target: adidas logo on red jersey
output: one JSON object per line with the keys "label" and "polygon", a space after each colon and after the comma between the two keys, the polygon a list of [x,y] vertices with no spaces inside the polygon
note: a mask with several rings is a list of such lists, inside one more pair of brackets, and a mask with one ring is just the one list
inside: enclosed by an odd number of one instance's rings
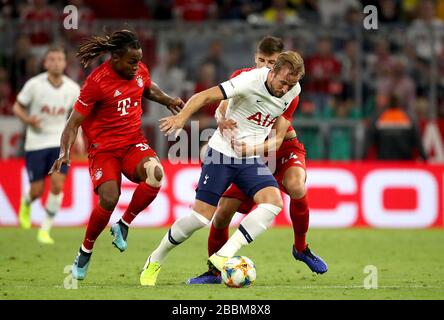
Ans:
{"label": "adidas logo on red jersey", "polygon": [[114,97],[116,97],[122,94],[121,93],[119,90],[116,90],[114,94]]}

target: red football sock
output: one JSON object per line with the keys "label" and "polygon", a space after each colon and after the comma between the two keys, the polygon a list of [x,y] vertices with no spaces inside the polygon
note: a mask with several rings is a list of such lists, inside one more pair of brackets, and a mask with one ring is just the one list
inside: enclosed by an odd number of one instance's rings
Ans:
{"label": "red football sock", "polygon": [[229,238],[229,227],[221,228],[220,229],[216,228],[215,228],[213,224],[211,224],[210,232],[208,240],[208,255],[210,256],[219,251],[228,240]]}
{"label": "red football sock", "polygon": [[307,195],[304,195],[304,197],[297,199],[291,199],[290,206],[290,219],[291,217],[294,233],[294,245],[297,251],[300,252],[304,250],[307,246],[306,241],[306,234],[308,230],[309,224],[309,210],[308,206]]}
{"label": "red football sock", "polygon": [[83,243],[83,247],[88,250],[92,250],[95,242],[99,235],[104,230],[108,223],[111,217],[112,211],[108,211],[104,209],[98,204],[93,210],[90,217],[87,227]]}
{"label": "red football sock", "polygon": [[151,202],[155,199],[160,189],[161,188],[155,188],[150,186],[144,182],[141,182],[137,187],[128,206],[127,210],[125,212],[122,217],[123,222],[129,225],[135,218],[139,213],[149,206]]}

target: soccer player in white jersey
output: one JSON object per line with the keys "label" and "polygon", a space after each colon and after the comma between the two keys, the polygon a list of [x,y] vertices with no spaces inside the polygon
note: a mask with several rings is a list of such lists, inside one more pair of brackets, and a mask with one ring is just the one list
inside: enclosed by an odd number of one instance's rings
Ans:
{"label": "soccer player in white jersey", "polygon": [[[58,158],[59,152],[60,137],[70,111],[80,92],[80,88],[78,84],[63,74],[66,67],[66,56],[63,48],[54,46],[49,48],[44,58],[44,66],[47,71],[28,80],[18,95],[13,108],[14,114],[27,126],[24,149],[25,153],[26,167],[30,183],[30,189],[22,197],[19,213],[19,223],[22,228],[27,229],[31,228],[31,203],[42,196],[44,192],[45,180],[53,162]],[[63,188],[67,170],[66,165],[60,172],[50,176],[50,190],[45,204],[46,216],[38,232],[37,238],[39,242],[46,244],[53,244],[54,240],[50,237],[50,230],[55,216],[61,206],[63,198]]]}
{"label": "soccer player in white jersey", "polygon": [[196,191],[196,198],[191,214],[176,220],[158,246],[148,258],[140,276],[140,284],[154,286],[162,265],[169,251],[187,239],[197,230],[209,224],[215,212],[219,199],[232,182],[241,190],[255,201],[257,207],[243,220],[238,229],[221,249],[210,257],[209,261],[220,271],[227,258],[233,256],[243,246],[253,241],[269,227],[282,209],[283,204],[278,184],[269,169],[257,155],[241,156],[234,148],[234,144],[244,143],[251,146],[263,144],[277,118],[281,115],[287,128],[291,125],[291,112],[288,105],[301,93],[299,81],[305,73],[303,60],[299,54],[293,51],[280,53],[272,70],[265,67],[244,72],[218,86],[213,87],[192,96],[183,109],[178,115],[161,119],[160,129],[168,135],[183,128],[190,116],[206,104],[219,102],[230,98],[225,117],[236,122],[238,130],[230,142],[218,128],[211,138]]}

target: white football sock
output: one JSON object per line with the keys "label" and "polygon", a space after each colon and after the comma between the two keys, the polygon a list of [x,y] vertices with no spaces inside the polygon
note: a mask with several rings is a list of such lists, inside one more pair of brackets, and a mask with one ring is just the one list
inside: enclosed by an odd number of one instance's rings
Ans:
{"label": "white football sock", "polygon": [[151,262],[156,262],[163,263],[169,251],[190,237],[195,231],[200,229],[204,227],[210,223],[208,219],[193,210],[191,214],[176,220],[161,241],[159,245],[151,255]]}
{"label": "white football sock", "polygon": [[51,228],[56,214],[60,209],[63,199],[63,194],[62,192],[57,195],[56,195],[51,192],[49,192],[47,200],[45,206],[46,212],[46,216],[42,224],[40,229],[44,231],[49,232]]}
{"label": "white football sock", "polygon": [[218,255],[226,257],[233,257],[239,249],[253,241],[269,227],[282,209],[280,207],[270,204],[259,204],[257,208],[248,214],[246,218],[243,219],[239,227],[222,248],[217,253]]}
{"label": "white football sock", "polygon": [[23,196],[23,199],[27,205],[30,205],[32,203],[31,198],[29,192],[30,191],[26,192]]}

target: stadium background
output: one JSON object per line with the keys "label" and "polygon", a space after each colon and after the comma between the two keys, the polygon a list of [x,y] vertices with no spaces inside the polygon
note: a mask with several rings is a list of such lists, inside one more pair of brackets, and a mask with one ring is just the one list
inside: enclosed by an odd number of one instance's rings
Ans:
{"label": "stadium background", "polygon": [[[46,48],[53,43],[62,43],[68,50],[67,75],[80,83],[100,61],[84,71],[75,56],[77,45],[88,35],[129,27],[137,31],[143,46],[144,61],[150,68],[152,77],[167,93],[187,99],[194,93],[219,83],[235,69],[252,65],[256,41],[268,34],[283,37],[287,49],[295,49],[303,53],[308,75],[303,79],[301,101],[293,121],[299,137],[306,145],[309,171],[308,183],[311,212],[311,227],[342,227],[361,226],[399,228],[443,227],[444,129],[444,1],[387,0],[373,1],[333,0],[253,1],[178,0],[90,1],[14,1],[2,0],[0,7],[0,226],[15,226],[21,191],[27,188],[26,172],[23,167],[23,125],[13,116],[12,107],[16,95],[26,80],[42,71],[41,60]],[[167,161],[168,148],[173,142],[168,142],[157,127],[158,119],[167,114],[161,106],[144,101],[143,129],[166,166],[166,182],[159,197],[134,223],[138,226],[165,226],[186,212],[194,196],[194,189],[199,173],[199,165],[169,165]],[[392,93],[399,98],[400,106],[412,115],[420,128],[422,141],[429,160],[425,163],[413,156],[412,161],[382,162],[376,160],[373,148],[367,153],[366,133],[375,114],[382,109]],[[85,224],[95,200],[88,175],[85,155],[76,153],[65,192],[63,207],[56,219],[56,226],[80,226]],[[368,30],[363,27],[363,7],[374,4],[378,9],[378,30]],[[65,30],[63,8],[68,4],[76,5],[79,13],[78,29]],[[201,130],[214,126],[214,105],[196,115]],[[130,200],[134,185],[127,181],[124,185],[119,205],[112,221],[117,218]],[[33,204],[33,222],[38,226],[44,214],[41,203]],[[276,221],[278,225],[289,225],[288,213],[286,208]],[[318,50],[326,52],[325,59],[330,66],[330,71],[324,70]],[[315,80],[313,74],[319,73],[322,79]],[[425,28],[428,22],[434,27]]]}

